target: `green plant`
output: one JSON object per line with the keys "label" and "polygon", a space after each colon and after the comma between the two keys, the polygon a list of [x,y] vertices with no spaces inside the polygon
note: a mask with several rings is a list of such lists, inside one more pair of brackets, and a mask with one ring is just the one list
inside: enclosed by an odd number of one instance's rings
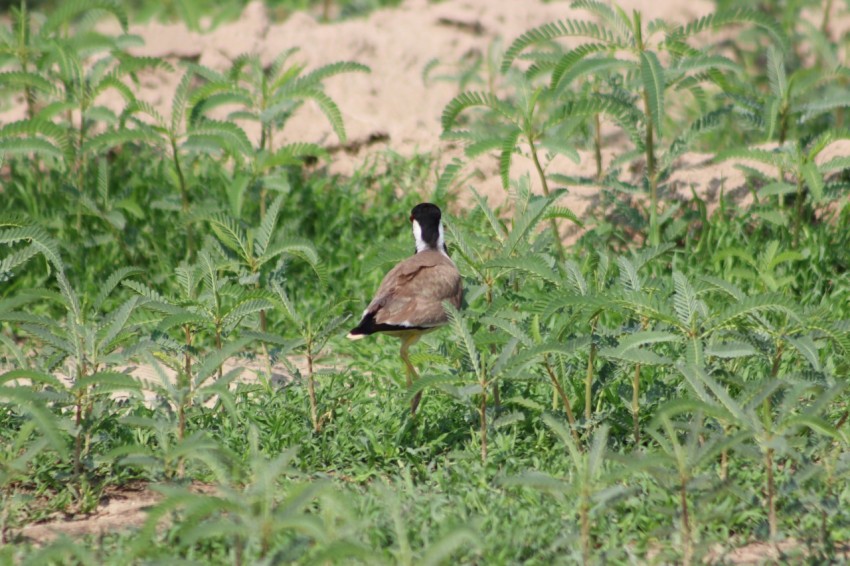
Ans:
{"label": "green plant", "polygon": [[117,271],[106,280],[97,297],[79,297],[62,271],[55,273],[60,292],[45,290],[38,294],[43,298],[55,302],[66,312],[64,320],[17,311],[10,311],[0,314],[0,320],[17,322],[19,328],[29,334],[51,352],[42,359],[44,366],[34,373],[23,370],[21,377],[37,378],[39,382],[49,385],[61,394],[62,403],[71,406],[73,413],[72,435],[74,439],[73,460],[74,475],[78,481],[83,473],[83,460],[90,448],[92,427],[99,416],[95,414],[96,400],[115,391],[138,391],[139,385],[129,376],[114,369],[127,361],[127,345],[139,335],[140,323],[132,319],[134,312],[144,301],[138,297],[131,297],[111,311],[104,308],[111,294],[123,279],[133,274],[134,270],[125,268]]}
{"label": "green plant", "polygon": [[[695,556],[695,535],[699,530],[693,519],[693,505],[689,503],[694,491],[711,491],[714,480],[710,475],[711,466],[720,453],[734,447],[743,440],[745,434],[739,433],[728,437],[706,427],[703,413],[692,414],[688,402],[681,403],[678,408],[674,402],[671,406],[660,411],[649,430],[649,434],[658,450],[649,451],[640,461],[640,465],[646,469],[661,486],[677,494],[679,509],[679,537],[682,564],[693,564]],[[678,411],[689,412],[690,422],[683,423],[670,419]]]}
{"label": "green plant", "polygon": [[[761,196],[777,195],[779,199],[785,195],[794,194],[793,225],[793,240],[795,245],[799,244],[803,222],[807,216],[805,208],[807,200],[815,210],[826,202],[826,190],[829,186],[825,181],[825,176],[829,173],[847,168],[849,160],[845,157],[837,157],[823,163],[817,163],[816,158],[834,140],[846,137],[842,132],[828,131],[805,143],[801,140],[795,141],[774,150],[752,149],[729,150],[718,155],[716,159],[721,160],[734,158],[753,161],[776,168],[778,177],[775,182],[769,184],[760,191]],[[791,182],[786,181],[786,175],[790,178]]]}
{"label": "green plant", "polygon": [[[214,214],[209,220],[210,225],[217,238],[238,263],[237,271],[240,283],[259,292],[261,287],[269,285],[268,263],[291,256],[303,259],[316,273],[323,284],[325,275],[315,249],[308,241],[290,236],[282,238],[275,235],[283,197],[279,196],[274,200],[258,226],[245,229],[239,221],[223,213]],[[264,334],[268,328],[266,308],[260,308],[259,313],[259,328]],[[271,373],[268,354],[266,350],[267,372]]]}
{"label": "green plant", "polygon": [[[782,42],[782,32],[770,20],[753,11],[737,10],[713,15],[672,30],[663,21],[654,21],[644,26],[637,10],[630,18],[619,6],[612,7],[596,1],[579,1],[571,6],[589,11],[601,20],[602,24],[570,19],[532,29],[519,37],[506,50],[502,65],[504,73],[528,47],[567,37],[579,37],[589,40],[558,58],[545,53],[532,53],[531,58],[536,61],[526,75],[526,80],[549,72],[551,76],[550,85],[537,87],[525,86],[520,87],[520,103],[517,109],[491,95],[465,92],[448,104],[443,115],[443,128],[447,131],[453,126],[459,113],[470,106],[486,106],[494,115],[510,121],[511,125],[497,137],[485,138],[459,131],[452,136],[473,140],[477,151],[500,147],[503,184],[507,185],[511,158],[520,136],[526,140],[545,194],[549,192],[535,142],[548,135],[547,131],[577,117],[592,117],[597,124],[597,178],[601,175],[598,141],[599,116],[611,118],[627,132],[637,151],[645,153],[645,169],[642,182],[649,197],[649,242],[654,246],[660,244],[659,185],[669,173],[671,164],[699,134],[718,125],[718,112],[707,112],[673,137],[663,154],[659,144],[667,128],[662,117],[668,114],[664,99],[668,90],[690,92],[697,101],[705,100],[702,84],[707,81],[723,84],[723,71],[738,69],[734,62],[722,56],[707,54],[688,45],[686,40],[703,30],[736,23],[749,22],[764,27]],[[611,93],[584,92],[579,96],[571,95],[561,84],[562,80],[574,81],[600,69],[622,69],[625,88],[614,88]],[[669,55],[670,63],[666,68],[661,64],[660,52]],[[664,31],[663,39],[653,41],[653,36]],[[618,59],[616,54],[627,54],[630,58]]]}
{"label": "green plant", "polygon": [[606,463],[606,446],[608,438],[608,427],[600,427],[594,434],[587,451],[582,451],[566,428],[556,418],[546,415],[544,421],[566,447],[572,469],[569,479],[552,477],[548,474],[537,472],[529,472],[505,481],[510,485],[526,486],[561,496],[566,494],[575,495],[577,504],[574,510],[579,526],[580,559],[583,564],[592,564],[596,541],[593,532],[592,518],[618,498],[626,494],[628,490],[623,486],[613,485],[611,468]]}
{"label": "green plant", "polygon": [[[324,306],[314,310],[300,309],[292,302],[283,286],[277,281],[273,281],[271,285],[274,295],[274,301],[278,309],[286,315],[285,322],[287,326],[294,325],[298,340],[293,343],[282,343],[286,348],[284,353],[295,350],[301,350],[306,360],[307,385],[310,402],[310,416],[313,429],[317,433],[321,431],[324,416],[320,417],[318,413],[318,402],[315,387],[315,377],[318,372],[316,366],[323,351],[332,337],[339,332],[342,325],[348,320],[347,316],[336,315],[337,307]],[[285,357],[281,359],[295,375],[300,375],[300,371]]]}
{"label": "green plant", "polygon": [[[837,431],[820,417],[820,409],[838,394],[840,385],[827,386],[814,382],[792,380],[772,379],[754,383],[742,391],[739,398],[734,397],[703,368],[695,365],[681,365],[679,369],[699,400],[713,407],[719,408],[727,413],[725,418],[744,431],[755,444],[762,459],[765,475],[765,485],[764,494],[766,506],[770,540],[775,541],[778,534],[776,472],[777,458],[784,459],[795,454],[794,443],[802,429],[808,429],[818,434],[837,435]],[[776,397],[781,402],[776,407],[769,401]],[[809,401],[800,407],[800,399]]]}
{"label": "green plant", "polygon": [[324,155],[324,150],[315,144],[298,142],[276,147],[276,139],[288,121],[306,101],[313,101],[326,117],[341,142],[347,141],[341,113],[337,105],[324,91],[324,81],[336,75],[354,72],[371,72],[367,66],[354,62],[343,61],[325,65],[305,73],[305,65],[288,61],[299,49],[294,48],[281,52],[270,65],[264,66],[257,55],[239,56],[225,75],[203,68],[203,75],[209,82],[193,93],[191,106],[194,119],[204,116],[219,106],[236,104],[242,107],[228,114],[228,120],[241,120],[257,123],[260,127],[260,138],[256,149],[248,156],[251,160],[250,166],[239,182],[250,187],[259,186],[261,221],[265,215],[268,188],[280,185],[272,174],[274,169],[283,165],[300,165],[304,158]]}
{"label": "green plant", "polygon": [[[259,451],[256,432],[250,436],[249,457],[233,479],[221,481],[214,493],[199,493],[180,487],[163,489],[166,497],[149,516],[142,539],[151,538],[166,517],[176,514],[181,518],[169,528],[168,538],[184,553],[190,553],[193,548],[207,541],[223,539],[233,545],[231,554],[235,564],[278,561],[291,552],[303,551],[303,546],[289,534],[296,533],[317,541],[325,541],[328,528],[323,522],[323,518],[308,512],[318,498],[330,496],[327,482],[295,482],[290,477],[297,474],[290,466],[295,452],[291,450],[270,459]],[[143,556],[146,550],[141,544],[137,551]],[[326,547],[329,557],[331,548]]]}

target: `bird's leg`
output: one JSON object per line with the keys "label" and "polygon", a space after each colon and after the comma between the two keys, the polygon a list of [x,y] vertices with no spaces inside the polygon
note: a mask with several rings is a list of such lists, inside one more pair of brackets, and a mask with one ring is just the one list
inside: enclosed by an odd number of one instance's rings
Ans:
{"label": "bird's leg", "polygon": [[[408,387],[412,386],[414,378],[418,380],[419,376],[409,359],[408,348],[418,340],[419,336],[417,335],[411,335],[402,339],[401,352],[401,357],[406,367],[406,377]],[[416,393],[411,402],[411,415],[415,416],[419,404],[421,399],[421,391]]]}

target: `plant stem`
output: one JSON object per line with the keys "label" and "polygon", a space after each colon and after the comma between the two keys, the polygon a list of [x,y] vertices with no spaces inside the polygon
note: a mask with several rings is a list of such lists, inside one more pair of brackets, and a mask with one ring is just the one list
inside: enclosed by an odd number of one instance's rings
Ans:
{"label": "plant stem", "polygon": [[590,557],[591,555],[591,533],[589,501],[589,494],[584,493],[584,488],[583,488],[579,511],[580,521],[580,530],[582,553],[582,558],[583,564],[587,565],[591,563]]}
{"label": "plant stem", "polygon": [[692,539],[687,498],[686,480],[682,478],[680,489],[680,502],[682,514],[682,531],[681,535],[684,548],[683,557],[683,565],[687,566],[691,565],[693,552],[692,545]]}
{"label": "plant stem", "polygon": [[830,15],[833,3],[833,0],[827,0],[826,3],[820,28],[823,35],[829,37],[829,27]]}
{"label": "plant stem", "polygon": [[596,349],[594,339],[594,335],[598,319],[595,316],[591,323],[590,336],[591,341],[586,373],[585,380],[585,419],[589,424],[592,414],[592,387]]}
{"label": "plant stem", "polygon": [[775,544],[778,529],[777,528],[776,506],[775,499],[775,484],[773,464],[773,460],[774,452],[773,448],[767,448],[765,455],[765,464],[767,476],[768,519],[769,525],[769,532],[770,540]]}
{"label": "plant stem", "polygon": [[485,463],[487,458],[487,421],[486,417],[487,397],[487,386],[486,382],[482,382],[481,385],[482,389],[481,398],[479,409],[480,421],[481,449],[481,455],[482,463]]}
{"label": "plant stem", "polygon": [[[184,333],[186,349],[184,355],[184,374],[183,378],[185,381],[182,388],[184,391],[178,405],[178,429],[177,431],[178,443],[182,443],[185,438],[186,420],[186,407],[191,403],[192,394],[191,358],[190,351],[192,340],[192,335],[190,325],[184,325]],[[179,456],[177,464],[177,474],[178,478],[183,479],[185,475],[185,462],[183,456]]]}
{"label": "plant stem", "polygon": [[796,198],[795,205],[796,211],[794,221],[794,232],[793,236],[794,246],[798,246],[803,212],[803,204],[804,200],[803,183],[802,175],[798,174],[797,177]]}
{"label": "plant stem", "polygon": [[581,441],[577,431],[576,423],[570,402],[551,366],[548,354],[544,358],[544,362],[547,373],[553,385],[565,408],[572,435],[576,443],[580,450],[582,449]]}
{"label": "plant stem", "polygon": [[190,351],[192,343],[192,336],[191,329],[188,325],[184,325],[184,330],[185,342],[186,348],[184,352],[184,370],[187,380],[191,385],[191,355]]}
{"label": "plant stem", "polygon": [[594,123],[595,127],[594,136],[594,153],[596,169],[596,178],[599,182],[602,178],[602,166],[601,143],[601,121],[600,114],[594,114]]}
{"label": "plant stem", "polygon": [[82,440],[81,426],[82,422],[83,390],[79,390],[76,394],[75,413],[75,420],[76,432],[74,452],[74,471],[75,481],[79,480],[81,473],[81,462]]}
{"label": "plant stem", "polygon": [[[272,368],[270,354],[267,344],[265,342],[261,342],[262,353],[266,363],[266,367],[267,373],[270,380],[272,377]],[[260,326],[263,333],[267,332],[267,318],[265,309],[261,309],[259,314],[260,318]]]}
{"label": "plant stem", "polygon": [[181,197],[183,219],[186,224],[186,233],[187,259],[193,259],[195,252],[195,248],[193,232],[191,223],[188,218],[190,206],[190,200],[187,185],[180,161],[176,140],[173,136],[170,139],[174,164],[178,180]]}
{"label": "plant stem", "polygon": [[[220,323],[216,323],[215,340],[217,350],[222,351],[222,331]],[[221,380],[223,376],[223,360],[218,366],[217,371],[218,379]]]}
{"label": "plant stem", "polygon": [[646,148],[646,158],[647,164],[646,171],[650,192],[650,244],[654,246],[660,244],[660,235],[658,223],[658,201],[657,188],[656,165],[654,147],[654,124],[650,113],[648,93],[644,90],[642,94],[647,121],[645,142]]}
{"label": "plant stem", "polygon": [[639,403],[639,389],[640,379],[641,363],[636,363],[633,381],[632,410],[635,446],[639,445],[640,441]]}
{"label": "plant stem", "polygon": [[[547,180],[539,159],[536,147],[532,138],[529,143],[532,159],[541,182],[541,185],[545,196],[549,196],[550,192]],[[563,261],[565,257],[565,253],[557,224],[554,218],[550,218],[550,225],[555,242],[559,260]]]}
{"label": "plant stem", "polygon": [[308,381],[308,391],[311,408],[311,419],[314,431],[314,432],[318,433],[321,429],[317,413],[317,401],[315,391],[313,364],[312,345],[310,341],[308,341],[306,350]]}

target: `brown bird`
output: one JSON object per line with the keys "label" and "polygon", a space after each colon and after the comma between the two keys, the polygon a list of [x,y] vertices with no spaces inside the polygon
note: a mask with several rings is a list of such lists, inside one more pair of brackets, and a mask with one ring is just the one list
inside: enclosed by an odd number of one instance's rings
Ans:
{"label": "brown bird", "polygon": [[[448,317],[443,306],[443,301],[448,301],[456,308],[460,308],[463,292],[460,273],[446,251],[440,208],[430,203],[422,203],[413,208],[410,216],[416,248],[414,255],[396,265],[384,278],[375,296],[366,309],[359,324],[346,336],[350,339],[355,340],[374,333],[381,332],[401,339],[400,355],[405,365],[408,387],[419,377],[409,358],[408,349],[423,335],[447,323]],[[411,414],[415,415],[421,396],[419,391],[411,402]]]}

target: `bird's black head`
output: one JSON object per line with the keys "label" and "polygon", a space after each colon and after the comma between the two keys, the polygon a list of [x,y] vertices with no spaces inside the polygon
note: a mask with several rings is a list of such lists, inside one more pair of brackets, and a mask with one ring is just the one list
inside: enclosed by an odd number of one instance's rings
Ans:
{"label": "bird's black head", "polygon": [[424,251],[429,249],[433,250],[446,251],[445,246],[441,221],[441,211],[439,207],[430,203],[421,203],[414,207],[411,212],[410,220],[413,224],[413,228],[417,252]]}

